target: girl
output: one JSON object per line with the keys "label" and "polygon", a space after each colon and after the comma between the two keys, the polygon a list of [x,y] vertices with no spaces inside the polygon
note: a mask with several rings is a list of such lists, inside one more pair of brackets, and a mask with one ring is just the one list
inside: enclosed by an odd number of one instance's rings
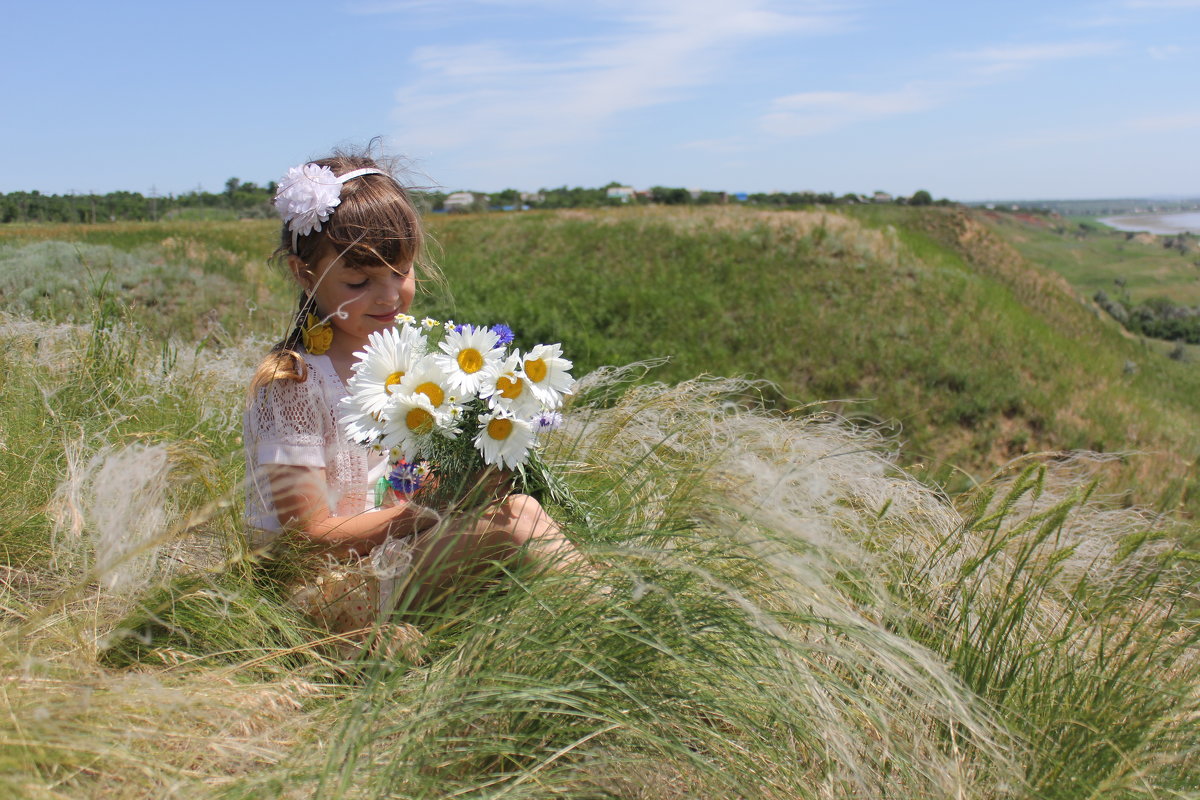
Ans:
{"label": "girl", "polygon": [[[412,304],[423,243],[422,223],[404,188],[370,157],[338,155],[290,169],[275,200],[284,222],[276,259],[283,262],[302,292],[290,335],[273,347],[254,375],[244,420],[248,483],[247,513],[258,548],[291,540],[308,546],[324,556],[323,564],[305,576],[293,597],[304,610],[335,633],[362,639],[379,614],[400,602],[405,606],[433,604],[452,592],[459,579],[481,570],[488,563],[520,553],[548,565],[578,557],[555,523],[534,498],[516,493],[494,500],[478,513],[447,518],[410,501],[375,507],[374,487],[387,468],[385,458],[351,442],[343,433],[337,410],[358,351],[363,349],[371,333],[391,326]],[[492,479],[485,488],[495,494],[501,483]]]}

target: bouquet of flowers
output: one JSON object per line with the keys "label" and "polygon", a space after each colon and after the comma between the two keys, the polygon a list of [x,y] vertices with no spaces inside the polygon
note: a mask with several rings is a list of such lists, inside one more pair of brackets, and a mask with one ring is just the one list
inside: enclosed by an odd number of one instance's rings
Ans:
{"label": "bouquet of flowers", "polygon": [[468,481],[487,466],[512,471],[526,477],[526,466],[541,466],[535,454],[540,434],[561,424],[560,409],[573,384],[570,361],[562,357],[560,344],[539,344],[524,353],[509,349],[514,333],[503,324],[486,327],[424,319],[418,324],[414,318],[403,314],[395,327],[371,334],[366,348],[358,354],[340,413],[349,438],[387,454],[391,466],[387,482],[392,490],[406,496],[421,488],[432,470],[438,474],[439,494],[453,496],[450,480]]}

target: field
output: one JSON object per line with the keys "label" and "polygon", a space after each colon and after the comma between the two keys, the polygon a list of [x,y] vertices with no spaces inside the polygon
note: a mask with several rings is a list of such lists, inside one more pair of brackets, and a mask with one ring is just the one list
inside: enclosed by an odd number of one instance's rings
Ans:
{"label": "field", "polygon": [[1022,218],[1015,215],[994,215],[993,220],[1027,259],[1058,272],[1089,298],[1101,289],[1111,295],[1124,288],[1135,302],[1158,296],[1167,297],[1179,305],[1200,306],[1200,241],[1196,236],[1178,236],[1126,233],[1110,229],[1100,223],[1084,219]]}
{"label": "field", "polygon": [[[1009,221],[958,209],[867,207],[847,210],[641,209],[444,217],[430,221],[436,242],[415,313],[513,327],[521,345],[560,340],[583,382],[548,457],[580,502],[555,509],[580,547],[603,564],[598,575],[523,575],[418,622],[425,636],[403,659],[348,653],[289,607],[279,578],[247,553],[242,539],[240,414],[249,371],[285,325],[295,294],[266,262],[279,229],[262,220],[0,228],[0,464],[7,491],[0,498],[0,797],[475,797],[479,798],[1196,797],[1200,791],[1196,600],[1200,368],[1127,336],[1076,288],[1083,277],[1055,273],[1074,250]],[[1152,283],[1149,254],[1121,266],[1132,292]],[[1108,240],[1079,257],[1101,261],[1125,252]]]}

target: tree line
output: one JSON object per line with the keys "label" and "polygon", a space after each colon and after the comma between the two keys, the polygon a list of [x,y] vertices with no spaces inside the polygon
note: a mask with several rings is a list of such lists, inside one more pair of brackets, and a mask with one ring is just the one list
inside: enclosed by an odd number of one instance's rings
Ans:
{"label": "tree line", "polygon": [[275,181],[263,186],[230,177],[223,192],[213,193],[198,189],[178,195],[144,195],[137,192],[119,191],[102,194],[43,194],[38,191],[8,193],[0,196],[0,222],[35,222],[90,223],[120,221],[149,221],[178,218],[244,218],[267,217],[275,214],[271,203],[277,189]]}
{"label": "tree line", "polygon": [[[262,186],[233,177],[227,180],[223,192],[208,192],[201,188],[181,194],[147,195],[135,192],[44,194],[36,190],[0,194],[0,222],[89,223],[124,221],[153,221],[169,219],[215,219],[268,218],[274,215],[272,201],[278,187],[274,181]],[[732,195],[721,191],[699,191],[678,187],[657,186],[627,196],[613,196],[608,190],[623,185],[614,182],[598,188],[564,186],[525,193],[511,188],[490,194],[474,193],[478,199],[473,210],[551,209],[612,206],[644,203],[672,205],[708,205],[734,202],[773,207],[790,207],[885,202],[897,202],[913,205],[950,204],[946,199],[936,201],[923,189],[908,197],[879,199],[883,193],[868,195],[803,192],[781,192]],[[444,212],[449,192],[415,189],[411,193],[422,211]]]}

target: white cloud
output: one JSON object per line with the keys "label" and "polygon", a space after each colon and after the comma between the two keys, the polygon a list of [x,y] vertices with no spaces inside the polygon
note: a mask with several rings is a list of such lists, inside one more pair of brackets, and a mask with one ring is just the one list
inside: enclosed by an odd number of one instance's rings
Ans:
{"label": "white cloud", "polygon": [[1168,132],[1200,128],[1200,111],[1187,113],[1147,117],[1131,120],[1126,124],[1130,129],[1140,132]]}
{"label": "white cloud", "polygon": [[[410,151],[485,150],[497,158],[535,160],[553,147],[583,143],[616,123],[627,112],[682,99],[712,79],[735,52],[753,42],[782,34],[817,34],[836,29],[846,17],[815,2],[778,10],[765,0],[733,4],[720,0],[604,0],[575,6],[572,13],[603,20],[609,32],[585,37],[549,37],[523,42],[511,38],[418,49],[413,53],[414,76],[396,92],[396,136]],[[412,11],[424,3],[390,3],[388,8]],[[504,4],[507,0],[484,0],[484,4]],[[370,10],[381,12],[379,3]]]}
{"label": "white cloud", "polygon": [[1186,49],[1178,45],[1170,44],[1171,45],[1152,46],[1148,47],[1147,51],[1151,58],[1160,61],[1166,61],[1186,54]]}
{"label": "white cloud", "polygon": [[1105,55],[1120,49],[1117,44],[1105,42],[1072,42],[989,47],[950,55],[952,61],[972,65],[952,80],[914,81],[896,89],[873,92],[811,91],[776,98],[759,120],[760,128],[770,134],[783,137],[807,136],[833,132],[853,125],[891,117],[928,111],[947,104],[959,97],[1041,63]]}
{"label": "white cloud", "polygon": [[1126,0],[1123,4],[1125,7],[1133,9],[1200,9],[1200,0]]}
{"label": "white cloud", "polygon": [[747,142],[743,137],[727,137],[729,138],[697,140],[683,143],[681,147],[692,150],[714,154],[734,154],[746,152]]}
{"label": "white cloud", "polygon": [[997,46],[956,54],[958,58],[977,65],[975,69],[980,75],[995,75],[1022,70],[1041,63],[1109,55],[1120,49],[1120,45],[1112,42],[1070,42],[1060,43]]}
{"label": "white cloud", "polygon": [[1176,114],[1136,117],[1123,120],[1117,120],[1103,126],[1091,125],[1072,126],[1046,130],[1009,139],[1001,145],[1007,149],[1034,149],[1133,139],[1145,143],[1145,137],[1156,134],[1200,129],[1200,111]]}
{"label": "white cloud", "polygon": [[803,136],[830,132],[852,124],[932,109],[944,102],[945,87],[932,84],[911,84],[898,90],[876,93],[820,91],[800,93],[777,98],[772,103],[770,110],[760,118],[760,124],[766,132],[779,136]]}

